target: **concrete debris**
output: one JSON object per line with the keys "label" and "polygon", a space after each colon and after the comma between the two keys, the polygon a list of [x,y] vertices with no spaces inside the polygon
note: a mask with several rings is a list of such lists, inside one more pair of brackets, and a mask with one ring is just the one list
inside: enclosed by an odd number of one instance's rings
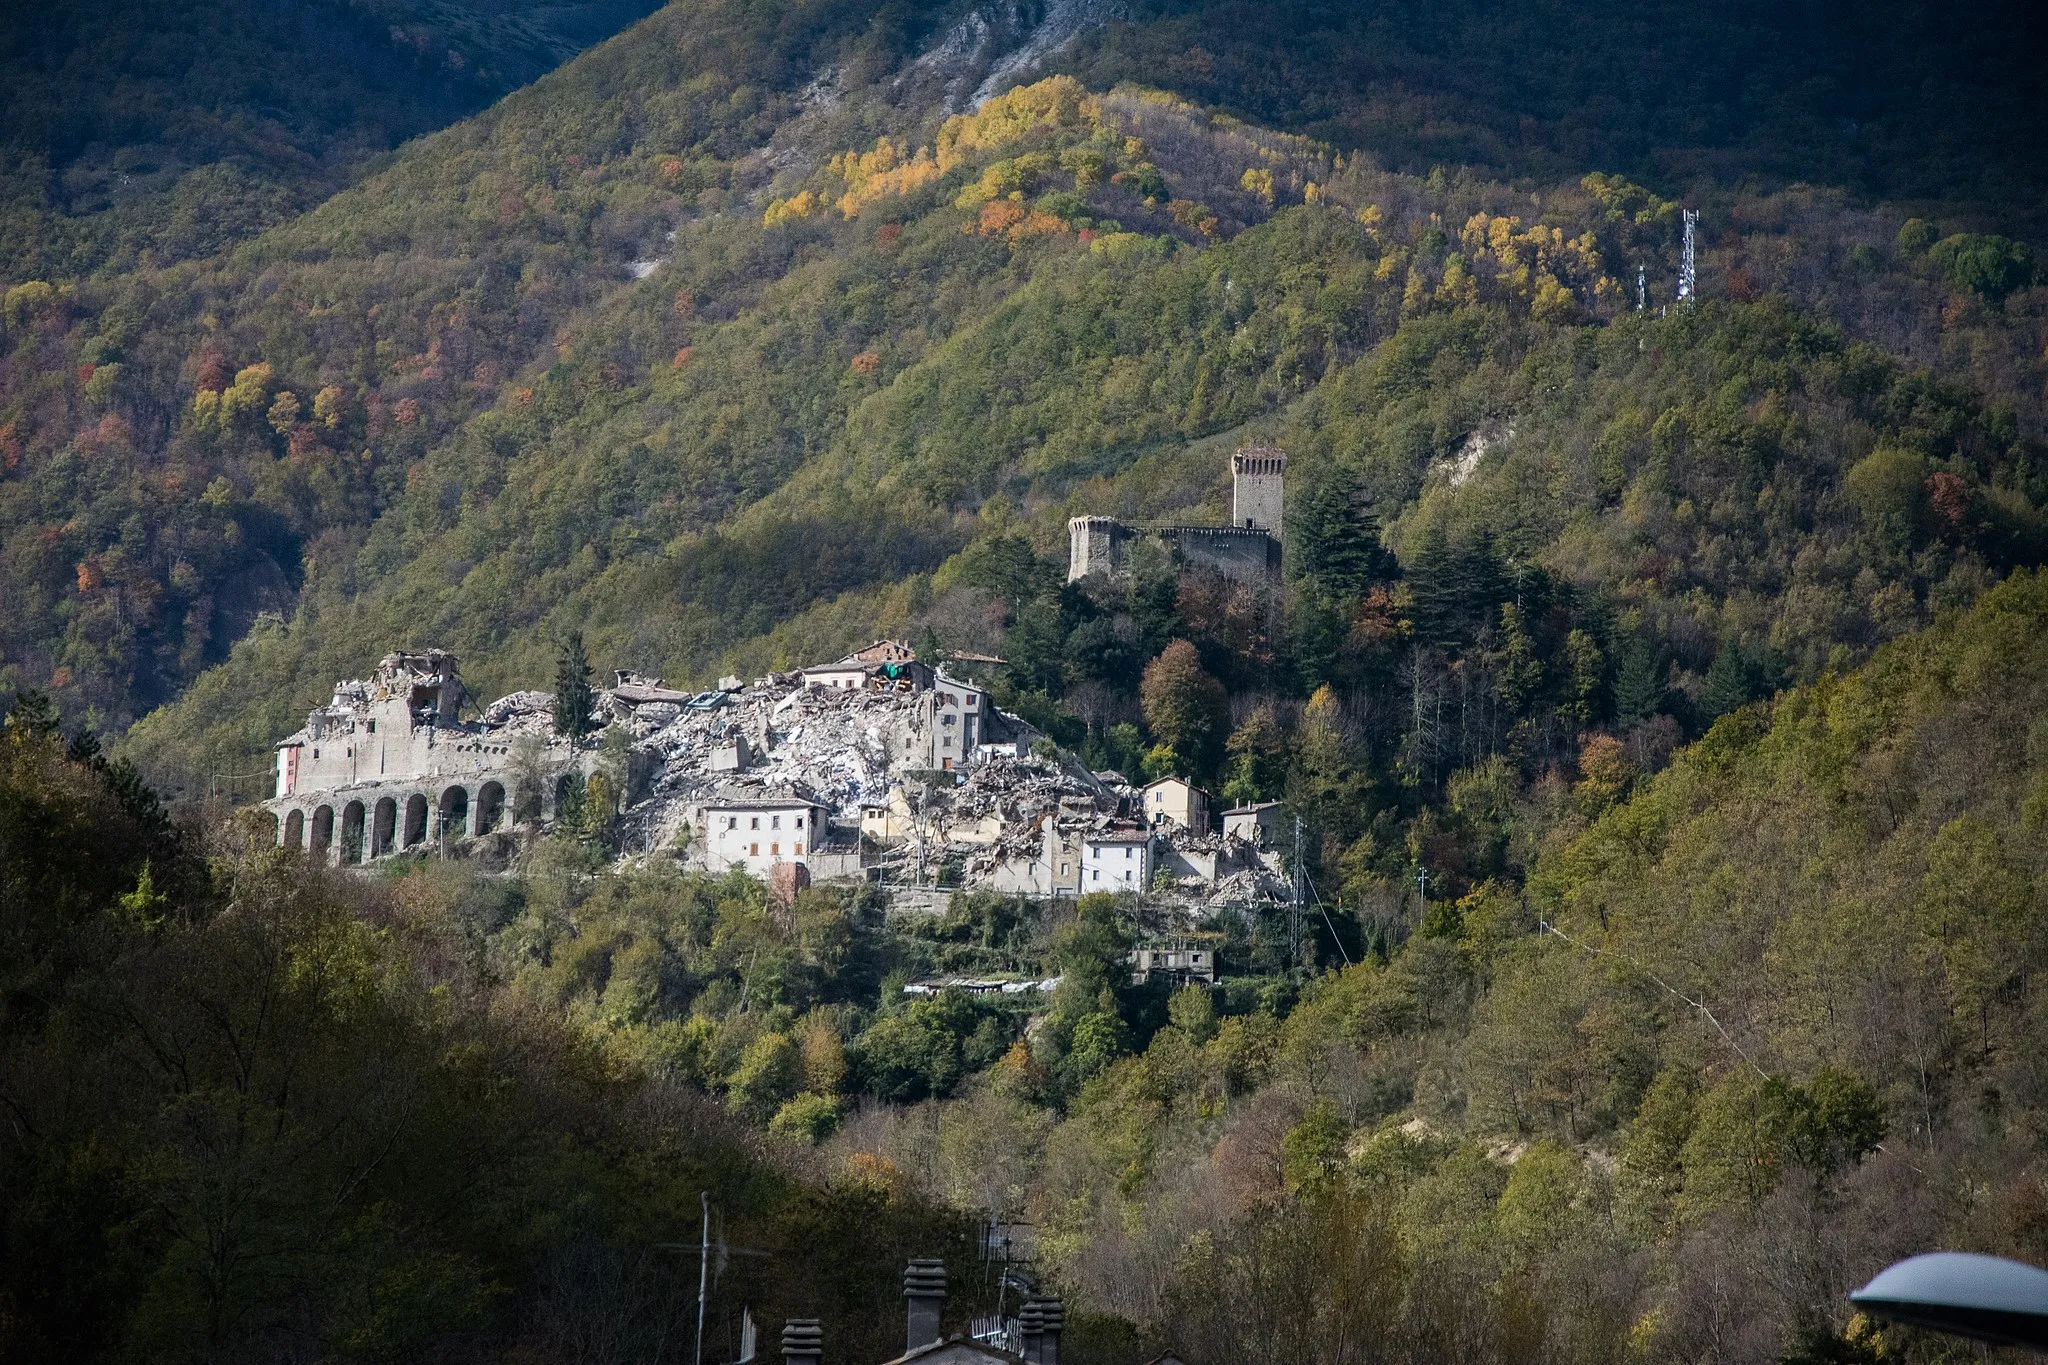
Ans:
{"label": "concrete debris", "polygon": [[523,690],[506,695],[491,703],[484,711],[485,725],[496,728],[501,727],[514,732],[552,732],[554,694],[545,691]]}

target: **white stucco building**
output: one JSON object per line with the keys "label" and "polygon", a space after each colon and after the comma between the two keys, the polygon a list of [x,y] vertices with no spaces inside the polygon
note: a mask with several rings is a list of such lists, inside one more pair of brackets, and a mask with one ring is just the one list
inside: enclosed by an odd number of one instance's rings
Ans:
{"label": "white stucco building", "polygon": [[1088,831],[1081,839],[1081,852],[1079,893],[1142,891],[1149,885],[1153,864],[1153,834],[1148,830]]}
{"label": "white stucco building", "polygon": [[700,809],[704,834],[703,865],[713,873],[739,867],[764,880],[777,862],[807,865],[828,835],[829,807],[805,793],[767,794],[707,800]]}

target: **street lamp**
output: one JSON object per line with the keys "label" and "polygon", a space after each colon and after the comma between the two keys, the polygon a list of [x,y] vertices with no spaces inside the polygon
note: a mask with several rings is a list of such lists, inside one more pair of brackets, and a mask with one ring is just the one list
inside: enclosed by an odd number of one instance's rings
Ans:
{"label": "street lamp", "polygon": [[1899,1322],[1974,1339],[2048,1352],[2048,1271],[2008,1259],[1975,1253],[1944,1252],[1919,1255],[1890,1266],[1848,1297],[1863,1311]]}

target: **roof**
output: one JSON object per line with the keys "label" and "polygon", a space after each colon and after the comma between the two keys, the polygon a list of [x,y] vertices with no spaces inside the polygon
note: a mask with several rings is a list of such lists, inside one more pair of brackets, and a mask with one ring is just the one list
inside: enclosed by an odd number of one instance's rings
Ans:
{"label": "roof", "polygon": [[1283,802],[1272,800],[1227,809],[1221,813],[1225,816],[1253,814],[1280,807]]}
{"label": "roof", "polygon": [[708,796],[700,804],[704,810],[756,810],[804,808],[830,809],[827,803],[807,793],[792,793],[785,796],[766,795],[739,797]]}
{"label": "roof", "polygon": [[1149,830],[1118,830],[1114,831],[1088,832],[1082,836],[1087,843],[1113,844],[1148,844],[1153,842],[1155,835]]}
{"label": "roof", "polygon": [[925,1362],[929,1365],[951,1365],[955,1362],[983,1361],[999,1362],[1003,1365],[1020,1365],[1024,1357],[956,1333],[950,1338],[934,1341],[906,1352],[884,1365],[908,1365],[912,1362]]}
{"label": "roof", "polygon": [[1146,784],[1141,790],[1148,791],[1154,788],[1169,784],[1178,784],[1188,787],[1191,791],[1202,792],[1206,795],[1206,791],[1187,778],[1175,775],[1169,775]]}

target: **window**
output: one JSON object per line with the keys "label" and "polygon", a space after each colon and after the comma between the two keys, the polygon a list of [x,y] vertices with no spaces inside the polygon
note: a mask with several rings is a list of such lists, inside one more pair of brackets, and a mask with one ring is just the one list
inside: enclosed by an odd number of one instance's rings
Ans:
{"label": "window", "polygon": [[1064,862],[1059,864],[1059,874],[1063,877],[1069,875],[1070,868],[1068,863]]}
{"label": "window", "polygon": [[750,829],[757,830],[760,828],[760,819],[758,816],[750,817]]}
{"label": "window", "polygon": [[780,847],[779,842],[771,843],[771,856],[779,856],[780,852]]}
{"label": "window", "polygon": [[804,827],[804,816],[800,814],[794,817],[794,823],[793,827],[800,830]]}
{"label": "window", "polygon": [[804,849],[802,841],[798,840],[793,845],[793,854],[796,856],[802,856]]}
{"label": "window", "polygon": [[1127,860],[1132,856],[1133,850],[1130,846],[1126,846],[1124,850],[1125,856]]}
{"label": "window", "polygon": [[375,720],[369,720],[367,723],[367,732],[373,734],[376,732],[376,724]]}
{"label": "window", "polygon": [[1100,880],[1100,869],[1092,869],[1092,879],[1096,881]]}
{"label": "window", "polygon": [[781,818],[779,815],[771,816],[771,828],[776,829],[781,829]]}
{"label": "window", "polygon": [[978,701],[978,695],[974,694],[968,694],[965,700],[965,707],[968,709],[976,709]]}
{"label": "window", "polygon": [[316,746],[313,750],[313,757],[317,760],[320,756],[320,751]]}
{"label": "window", "polygon": [[749,856],[758,856],[759,847],[758,843],[750,843],[749,848]]}
{"label": "window", "polygon": [[956,717],[951,714],[947,714],[941,717],[941,722],[943,726],[950,726],[954,725]]}
{"label": "window", "polygon": [[727,817],[726,827],[729,831],[738,829],[738,817],[734,816]]}

